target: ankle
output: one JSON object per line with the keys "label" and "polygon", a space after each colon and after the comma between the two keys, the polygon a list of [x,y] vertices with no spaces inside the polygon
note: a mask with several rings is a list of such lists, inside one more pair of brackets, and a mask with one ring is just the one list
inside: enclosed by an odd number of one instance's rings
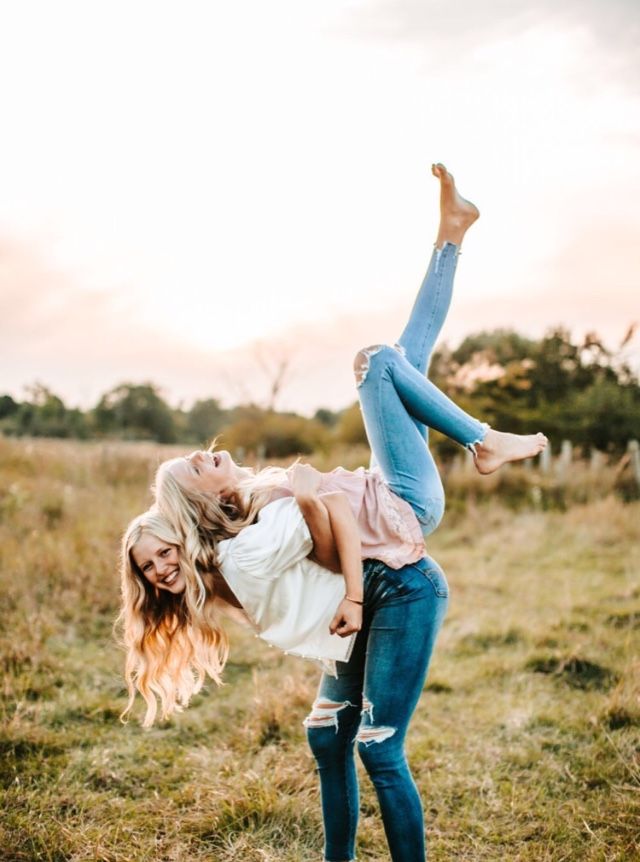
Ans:
{"label": "ankle", "polygon": [[448,243],[460,247],[466,233],[466,229],[454,229],[448,228],[445,230],[439,230],[435,243],[435,247],[440,250]]}

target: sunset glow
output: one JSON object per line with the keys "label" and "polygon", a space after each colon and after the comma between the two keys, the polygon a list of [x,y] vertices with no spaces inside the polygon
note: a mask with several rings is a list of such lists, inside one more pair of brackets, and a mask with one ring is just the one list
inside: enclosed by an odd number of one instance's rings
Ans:
{"label": "sunset glow", "polygon": [[[507,18],[500,3],[462,4],[456,21],[441,2],[359,0],[355,2],[134,2],[106,4],[25,2],[3,8],[0,32],[0,106],[5,131],[0,151],[0,245],[2,390],[20,396],[24,385],[40,379],[72,404],[91,405],[104,390],[124,380],[153,380],[173,403],[214,396],[228,404],[264,395],[269,362],[287,356],[291,369],[278,407],[311,412],[318,406],[341,407],[354,400],[350,358],[363,343],[395,340],[426,266],[437,224],[437,186],[428,169],[438,159],[453,170],[461,190],[479,205],[483,217],[464,243],[454,303],[443,338],[453,345],[466,333],[504,325],[535,336],[560,323],[577,335],[594,329],[614,348],[639,314],[640,105],[636,4],[625,2],[556,5],[549,2],[516,4]],[[633,365],[640,365],[637,341],[628,348]]]}

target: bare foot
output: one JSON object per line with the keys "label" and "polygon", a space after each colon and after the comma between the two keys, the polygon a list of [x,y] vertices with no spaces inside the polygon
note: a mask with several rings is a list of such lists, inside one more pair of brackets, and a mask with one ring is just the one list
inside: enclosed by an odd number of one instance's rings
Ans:
{"label": "bare foot", "polygon": [[441,248],[446,241],[460,245],[467,230],[479,217],[480,213],[475,205],[461,196],[456,189],[454,178],[441,163],[432,165],[432,173],[440,182],[440,225],[436,242],[436,247]]}
{"label": "bare foot", "polygon": [[476,445],[476,452],[475,465],[478,471],[484,475],[492,473],[505,463],[523,460],[538,455],[546,446],[548,441],[545,435],[541,433],[530,435],[520,435],[496,431],[489,428],[483,441]]}

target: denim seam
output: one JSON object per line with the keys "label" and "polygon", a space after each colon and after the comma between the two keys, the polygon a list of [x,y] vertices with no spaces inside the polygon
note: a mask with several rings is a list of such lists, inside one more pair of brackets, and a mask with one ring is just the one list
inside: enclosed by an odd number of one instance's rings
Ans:
{"label": "denim seam", "polygon": [[[354,814],[351,797],[349,793],[346,793],[348,810],[350,836],[349,837],[349,841],[351,841],[351,835],[354,831]],[[347,775],[347,762],[349,754],[349,749],[346,745],[344,749],[343,766],[343,771],[344,775],[343,779],[346,787]],[[351,750],[351,755],[353,756],[352,748]]]}
{"label": "denim seam", "polygon": [[[384,451],[389,451],[389,446],[387,430],[386,423],[381,423],[382,436],[383,434]],[[383,374],[379,374],[377,378],[378,396],[378,403],[381,404],[381,388],[382,386]],[[390,373],[390,368],[388,363],[385,369],[385,373]]]}
{"label": "denim seam", "polygon": [[[440,431],[463,447],[467,448],[471,445],[476,445],[483,440],[488,428],[487,423],[483,423],[471,416],[466,417],[476,424],[479,428],[476,432],[476,437],[472,442],[468,443],[461,439],[458,433],[455,437],[453,433],[449,434],[445,431]],[[446,419],[449,420],[455,414],[454,405],[447,403],[439,406]],[[436,430],[440,430],[435,423],[430,426]]]}
{"label": "denim seam", "polygon": [[432,586],[435,593],[437,597],[444,598],[449,598],[449,593],[448,586],[445,590],[440,586],[438,582],[433,576],[433,570],[427,568],[422,574],[426,577]]}
{"label": "denim seam", "polygon": [[446,241],[441,249],[435,248],[435,255],[425,276],[425,282],[429,277],[432,264],[433,272],[436,279],[434,300],[431,311],[431,315],[422,339],[418,353],[419,361],[413,364],[416,369],[426,374],[428,369],[435,344],[427,356],[425,346],[432,330],[443,284],[445,271],[448,260],[447,255],[441,268],[439,263],[449,246],[454,250],[453,258],[449,262],[453,269],[452,278],[455,274],[460,250],[455,244]]}
{"label": "denim seam", "polygon": [[[482,422],[467,414],[465,418],[467,425],[465,432],[448,432],[441,429],[442,423],[431,422],[430,427],[441,432],[465,448],[470,448],[482,442],[490,426],[486,423]],[[397,351],[387,345],[375,345],[375,350],[370,353],[366,350],[369,360],[365,376],[361,381],[358,388],[364,385],[366,381],[370,380],[370,360],[385,349],[392,350],[397,355]],[[439,405],[442,416],[448,423],[459,408],[446,397],[444,402]],[[394,367],[395,363],[388,358],[382,373],[375,375],[381,380],[384,374],[390,375],[390,380],[393,381]],[[381,398],[379,386],[377,396],[379,404]],[[428,424],[421,419],[415,419],[422,424]],[[385,448],[389,440],[385,434]],[[468,425],[469,421],[474,424],[471,429]],[[473,438],[470,442],[467,438],[473,434]],[[426,377],[425,379],[427,383],[434,386]],[[411,366],[415,372],[415,367]]]}
{"label": "denim seam", "polygon": [[[425,346],[432,329],[443,283],[444,266],[438,272],[438,265],[439,257],[436,257],[434,271],[437,278],[434,293],[434,301],[431,312],[431,316],[423,336],[419,352],[420,358],[420,365],[417,370],[422,370],[423,363],[426,371],[427,364],[430,357],[425,356]],[[444,251],[446,244],[440,252]]]}
{"label": "denim seam", "polygon": [[[426,507],[412,503],[397,492],[387,483],[388,487],[402,499],[410,505],[419,522],[428,516],[428,512]],[[392,365],[388,363],[386,370],[395,388],[395,382],[393,382],[393,376],[394,370]],[[388,443],[388,439],[386,435],[386,423],[383,423],[383,428],[385,431],[384,444],[385,442],[385,450],[389,450]],[[382,375],[380,375],[380,380],[382,379]],[[419,509],[420,513],[416,510]],[[379,398],[381,397],[379,393]]]}
{"label": "denim seam", "polygon": [[[392,363],[387,361],[384,368],[383,372],[377,375],[377,399],[379,404],[382,400],[382,396],[381,391],[384,379],[389,379],[391,385],[395,387],[393,380],[394,367]],[[410,505],[416,516],[419,520],[427,517],[428,513],[426,507],[415,505],[407,500],[388,483],[385,478],[385,482],[389,488],[394,493]],[[383,447],[386,452],[390,449],[386,423],[381,423],[381,431],[383,439]],[[378,345],[374,351],[368,354],[369,364],[371,359],[389,345]],[[363,386],[369,377],[370,365],[368,365],[366,374],[359,386]],[[420,514],[415,509],[420,508]],[[396,348],[388,348],[392,351]]]}
{"label": "denim seam", "polygon": [[[340,764],[342,773],[341,776],[342,783],[345,789],[345,794],[348,810],[349,836],[348,841],[352,843],[355,841],[355,831],[356,823],[354,815],[354,810],[349,792],[347,790],[347,783],[348,763],[349,755],[353,756],[353,739],[351,743],[343,746],[343,756]],[[351,860],[356,858],[351,853],[345,854]],[[325,845],[325,857],[329,855]],[[340,719],[338,713],[337,718],[339,724]],[[349,702],[348,702],[349,706],[355,706]],[[338,726],[336,726],[336,733],[338,730]]]}

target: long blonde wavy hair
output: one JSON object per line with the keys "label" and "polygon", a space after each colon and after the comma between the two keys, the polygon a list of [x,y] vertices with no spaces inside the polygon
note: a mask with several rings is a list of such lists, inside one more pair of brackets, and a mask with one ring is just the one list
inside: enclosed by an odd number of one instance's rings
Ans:
{"label": "long blonde wavy hair", "polygon": [[261,508],[271,500],[274,490],[286,483],[287,470],[277,467],[268,467],[256,472],[247,467],[235,490],[223,499],[212,493],[205,493],[186,488],[180,484],[171,472],[171,467],[177,458],[162,463],[157,470],[153,487],[157,506],[176,534],[193,569],[197,572],[198,562],[206,560],[208,566],[218,570],[217,546],[220,541],[234,537],[246,527],[254,523]]}
{"label": "long blonde wavy hair", "polygon": [[[213,545],[201,541],[197,556],[192,559],[185,552],[179,536],[155,506],[130,522],[122,540],[121,563],[121,609],[118,622],[126,652],[125,675],[129,699],[121,718],[125,720],[132,709],[138,691],[146,702],[146,711],[142,724],[146,727],[151,726],[157,717],[159,700],[162,720],[186,707],[192,696],[201,689],[207,675],[220,685],[222,671],[228,656],[228,639],[219,622],[214,584]],[[144,534],[149,534],[166,543],[177,547],[179,564],[186,581],[185,590],[178,595],[155,587],[146,579],[133,558],[133,550]]]}

